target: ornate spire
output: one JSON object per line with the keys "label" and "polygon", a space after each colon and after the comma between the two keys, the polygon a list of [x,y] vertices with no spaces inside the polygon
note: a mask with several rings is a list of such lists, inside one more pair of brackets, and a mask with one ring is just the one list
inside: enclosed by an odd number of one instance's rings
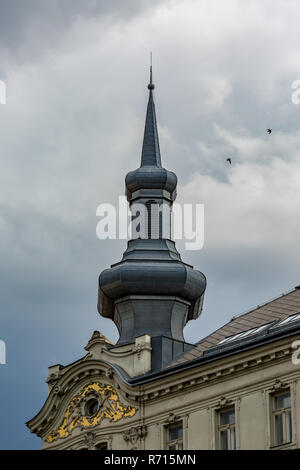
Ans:
{"label": "ornate spire", "polygon": [[149,97],[147,109],[145,127],[143,145],[141,163],[141,167],[148,166],[153,166],[161,168],[161,159],[157,126],[155,108],[153,97],[153,91],[155,87],[152,81],[152,64],[151,62],[150,71],[150,82],[148,85],[149,93]]}
{"label": "ornate spire", "polygon": [[184,341],[183,328],[188,321],[197,318],[201,313],[203,296],[206,285],[205,275],[183,262],[171,238],[171,208],[176,196],[177,176],[163,167],[162,169],[153,96],[152,63],[150,68],[149,99],[145,127],[141,166],[127,174],[125,179],[128,203],[134,208],[136,204],[140,206],[138,212],[143,213],[141,206],[143,206],[145,217],[140,217],[139,229],[129,243],[121,261],[102,272],[99,278],[99,287],[98,310],[101,315],[114,321],[121,335],[116,346],[135,343],[137,337],[147,335],[151,337],[152,352],[151,361],[153,371],[165,366],[166,361],[171,360],[166,351],[173,351],[171,355],[180,349],[190,348]]}

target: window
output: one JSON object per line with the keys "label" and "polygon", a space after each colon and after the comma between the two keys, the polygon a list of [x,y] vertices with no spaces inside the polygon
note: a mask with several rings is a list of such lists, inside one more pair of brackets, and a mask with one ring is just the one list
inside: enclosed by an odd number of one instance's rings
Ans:
{"label": "window", "polygon": [[86,405],[86,415],[91,417],[92,416],[96,414],[99,408],[99,403],[97,399],[92,399],[88,401]]}
{"label": "window", "polygon": [[146,202],[147,214],[147,233],[148,239],[158,239],[160,236],[160,232],[159,211],[159,207],[156,201],[154,200],[149,200]]}
{"label": "window", "polygon": [[271,323],[268,323],[256,328],[250,329],[237,334],[229,337],[227,337],[221,340],[218,344],[222,344],[237,340],[238,339],[244,339],[244,338],[249,336],[254,335],[262,331],[262,330],[267,328]]}
{"label": "window", "polygon": [[106,442],[100,442],[102,443],[98,443],[95,447],[95,450],[108,450],[108,447]]}
{"label": "window", "polygon": [[218,423],[219,445],[220,450],[236,450],[236,443],[235,420],[235,408],[230,408],[232,409],[223,410],[218,413]]}
{"label": "window", "polygon": [[280,445],[292,442],[292,430],[291,407],[291,401],[290,392],[286,391],[279,394],[273,395],[273,415],[274,445]]}
{"label": "window", "polygon": [[182,423],[178,423],[167,427],[167,449],[170,450],[182,450],[183,448],[183,430]]}
{"label": "window", "polygon": [[289,316],[285,319],[281,321],[276,325],[274,326],[279,326],[292,322],[300,320],[300,313],[296,314],[294,314]]}

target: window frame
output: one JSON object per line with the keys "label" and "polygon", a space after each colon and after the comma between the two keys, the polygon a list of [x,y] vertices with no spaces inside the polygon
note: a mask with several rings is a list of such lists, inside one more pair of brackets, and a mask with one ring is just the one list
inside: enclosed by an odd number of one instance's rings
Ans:
{"label": "window frame", "polygon": [[108,442],[106,441],[100,441],[99,443],[98,441],[96,445],[95,443],[94,449],[98,451],[104,450],[108,450]]}
{"label": "window frame", "polygon": [[[184,448],[183,435],[184,426],[183,428],[183,421],[178,421],[178,422],[170,424],[165,427],[166,437],[166,450],[176,450],[176,451],[185,449]],[[174,428],[180,426],[181,426],[182,434],[181,438],[170,440],[170,436],[169,433],[170,429]],[[178,450],[178,447],[181,443],[182,448]],[[171,449],[174,445],[176,449]]]}
{"label": "window frame", "polygon": [[[271,441],[273,447],[277,447],[282,446],[289,445],[293,443],[293,420],[292,397],[291,390],[290,388],[283,390],[271,394],[271,434],[272,438]],[[276,399],[277,397],[286,395],[289,394],[290,400],[290,406],[276,409]],[[283,438],[283,442],[277,442],[277,437],[276,416],[282,415],[282,428],[281,430]],[[291,440],[287,441],[287,428],[286,424],[287,422],[286,417],[287,413],[290,413],[290,421],[291,425],[290,434],[290,439]]]}
{"label": "window frame", "polygon": [[[217,441],[219,450],[236,450],[237,448],[237,431],[236,433],[237,422],[236,409],[235,405],[233,405],[228,407],[219,409],[217,411],[217,433],[218,437]],[[225,413],[231,411],[235,412],[234,413],[234,422],[232,423],[225,424],[221,424],[221,417],[222,413]],[[222,440],[221,435],[222,431],[227,431],[227,449],[222,449]],[[234,431],[234,448],[231,448],[231,432],[232,428]]]}

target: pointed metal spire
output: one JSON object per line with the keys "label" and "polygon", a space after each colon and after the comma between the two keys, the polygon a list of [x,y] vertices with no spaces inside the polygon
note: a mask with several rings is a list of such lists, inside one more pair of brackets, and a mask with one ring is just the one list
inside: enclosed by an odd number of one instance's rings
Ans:
{"label": "pointed metal spire", "polygon": [[149,99],[147,109],[143,144],[142,153],[141,163],[141,167],[150,166],[161,167],[161,159],[157,126],[155,108],[153,97],[153,91],[155,87],[152,81],[152,52],[151,54],[150,77],[150,83],[148,84],[149,94]]}

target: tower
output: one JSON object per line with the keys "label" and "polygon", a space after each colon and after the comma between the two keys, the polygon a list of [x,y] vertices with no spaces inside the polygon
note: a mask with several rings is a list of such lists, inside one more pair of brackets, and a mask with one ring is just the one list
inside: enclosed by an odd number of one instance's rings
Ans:
{"label": "tower", "polygon": [[98,310],[101,315],[113,320],[118,329],[120,337],[114,348],[134,343],[137,337],[148,335],[151,339],[152,354],[151,359],[151,370],[159,369],[179,354],[189,349],[190,345],[184,342],[183,329],[189,320],[198,318],[201,312],[206,282],[205,276],[191,266],[183,262],[171,238],[171,208],[176,198],[177,176],[162,166],[153,94],[152,65],[150,69],[149,97],[147,109],[140,168],[128,173],[125,180],[127,199],[133,213],[133,224],[136,217],[139,215],[136,232],[130,241],[121,261],[102,272],[99,278],[99,291]]}
{"label": "tower", "polygon": [[[85,348],[88,354],[73,363],[65,366],[58,364],[49,367],[48,384],[48,397],[45,404],[38,414],[27,423],[28,427],[42,439],[44,449],[102,449],[143,448],[148,431],[143,412],[144,391],[138,385],[152,375],[163,373],[171,363],[195,346],[184,341],[183,329],[187,322],[198,317],[201,312],[206,280],[203,274],[182,261],[171,237],[171,219],[172,205],[176,197],[177,178],[174,173],[162,167],[153,94],[154,87],[151,66],[148,102],[140,167],[128,173],[125,180],[127,198],[132,214],[132,225],[135,229],[121,260],[102,272],[99,277],[98,310],[101,315],[114,321],[119,331],[119,339],[114,345],[98,331],[94,332]],[[171,413],[171,423],[175,415]]]}
{"label": "tower", "polygon": [[118,327],[120,338],[114,345],[98,331],[94,332],[85,348],[87,354],[68,365],[57,364],[49,367],[48,384],[48,396],[43,407],[27,424],[31,431],[41,438],[43,449],[106,450],[130,450],[261,449],[300,448],[299,408],[296,398],[300,392],[299,353],[293,346],[299,346],[300,316],[300,286],[290,292],[232,319],[225,325],[193,345],[184,342],[183,329],[187,322],[199,316],[206,284],[205,276],[183,262],[171,238],[171,209],[176,196],[177,179],[175,174],[163,168],[161,161],[153,96],[154,87],[151,74],[143,147],[140,167],[126,176],[126,191],[136,229],[121,260],[100,274],[98,309],[100,314],[113,320]]}

